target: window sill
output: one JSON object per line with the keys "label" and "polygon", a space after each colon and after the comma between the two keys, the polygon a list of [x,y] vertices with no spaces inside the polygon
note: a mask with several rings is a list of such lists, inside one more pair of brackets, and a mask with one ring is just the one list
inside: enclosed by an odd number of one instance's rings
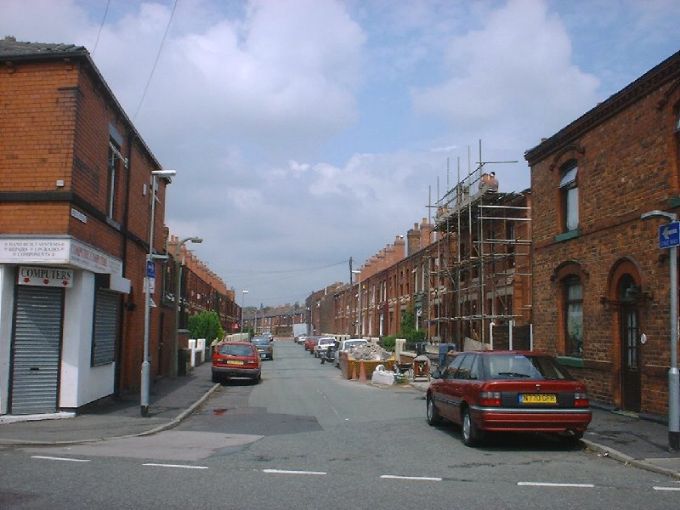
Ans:
{"label": "window sill", "polygon": [[559,234],[554,238],[556,242],[562,242],[579,237],[580,235],[580,229],[577,229]]}
{"label": "window sill", "polygon": [[567,356],[557,356],[557,361],[562,365],[568,367],[580,368],[584,368],[584,361],[582,358]]}
{"label": "window sill", "polygon": [[675,196],[677,197],[671,197],[668,201],[670,207],[673,208],[680,207],[680,196]]}

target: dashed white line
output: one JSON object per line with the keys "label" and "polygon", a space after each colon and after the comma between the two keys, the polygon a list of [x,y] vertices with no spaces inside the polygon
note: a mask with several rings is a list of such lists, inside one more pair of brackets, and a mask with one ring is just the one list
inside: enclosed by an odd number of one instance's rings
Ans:
{"label": "dashed white line", "polygon": [[679,491],[680,493],[680,487],[670,487],[654,486],[653,489],[657,491]]}
{"label": "dashed white line", "polygon": [[51,460],[59,461],[74,462],[79,462],[83,463],[86,462],[90,462],[90,460],[88,459],[63,458],[62,457],[42,456],[36,455],[30,457],[34,459]]}
{"label": "dashed white line", "polygon": [[265,473],[274,474],[283,474],[302,475],[306,475],[323,476],[328,474],[326,472],[308,471],[289,470],[270,469],[265,469],[261,470]]}
{"label": "dashed white line", "polygon": [[201,470],[208,469],[208,466],[185,465],[170,464],[154,463],[144,463],[143,466],[158,467],[178,468],[185,469],[196,469]]}
{"label": "dashed white line", "polygon": [[405,480],[424,481],[442,481],[442,478],[438,477],[424,477],[412,476],[390,475],[381,475],[380,478],[383,479]]}
{"label": "dashed white line", "polygon": [[579,488],[593,488],[596,486],[593,484],[587,484],[565,483],[561,483],[539,482],[518,482],[517,485],[520,486],[526,486],[549,487],[556,487]]}

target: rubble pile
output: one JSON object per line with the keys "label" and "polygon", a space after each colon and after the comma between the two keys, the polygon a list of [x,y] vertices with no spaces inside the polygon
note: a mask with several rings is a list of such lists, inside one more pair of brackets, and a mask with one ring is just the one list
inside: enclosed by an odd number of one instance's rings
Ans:
{"label": "rubble pile", "polygon": [[393,354],[376,344],[369,343],[369,344],[362,345],[355,347],[350,351],[349,356],[356,360],[363,360],[367,361],[374,360],[379,360],[383,361],[389,359]]}

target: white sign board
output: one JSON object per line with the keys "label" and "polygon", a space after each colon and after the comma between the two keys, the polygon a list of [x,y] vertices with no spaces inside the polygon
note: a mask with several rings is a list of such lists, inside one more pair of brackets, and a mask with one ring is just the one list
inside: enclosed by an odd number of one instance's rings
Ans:
{"label": "white sign board", "polygon": [[56,287],[69,288],[73,286],[73,270],[54,267],[44,267],[20,266],[18,271],[17,282],[20,285],[50,287]]}

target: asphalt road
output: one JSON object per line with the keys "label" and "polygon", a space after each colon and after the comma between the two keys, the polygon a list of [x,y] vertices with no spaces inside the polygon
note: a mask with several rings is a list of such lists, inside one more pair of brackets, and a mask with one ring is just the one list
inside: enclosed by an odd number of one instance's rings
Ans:
{"label": "asphalt road", "polygon": [[263,381],[258,385],[238,381],[223,385],[198,412],[175,429],[152,436],[59,448],[11,448],[0,452],[0,508],[161,508],[306,509],[481,508],[486,509],[579,508],[662,509],[677,508],[680,503],[680,482],[623,465],[553,438],[538,436],[497,436],[478,450],[462,446],[458,429],[450,425],[430,427],[426,424],[424,394],[407,387],[380,388],[341,379],[339,370],[308,355],[301,346],[277,341],[274,361],[264,363]]}

